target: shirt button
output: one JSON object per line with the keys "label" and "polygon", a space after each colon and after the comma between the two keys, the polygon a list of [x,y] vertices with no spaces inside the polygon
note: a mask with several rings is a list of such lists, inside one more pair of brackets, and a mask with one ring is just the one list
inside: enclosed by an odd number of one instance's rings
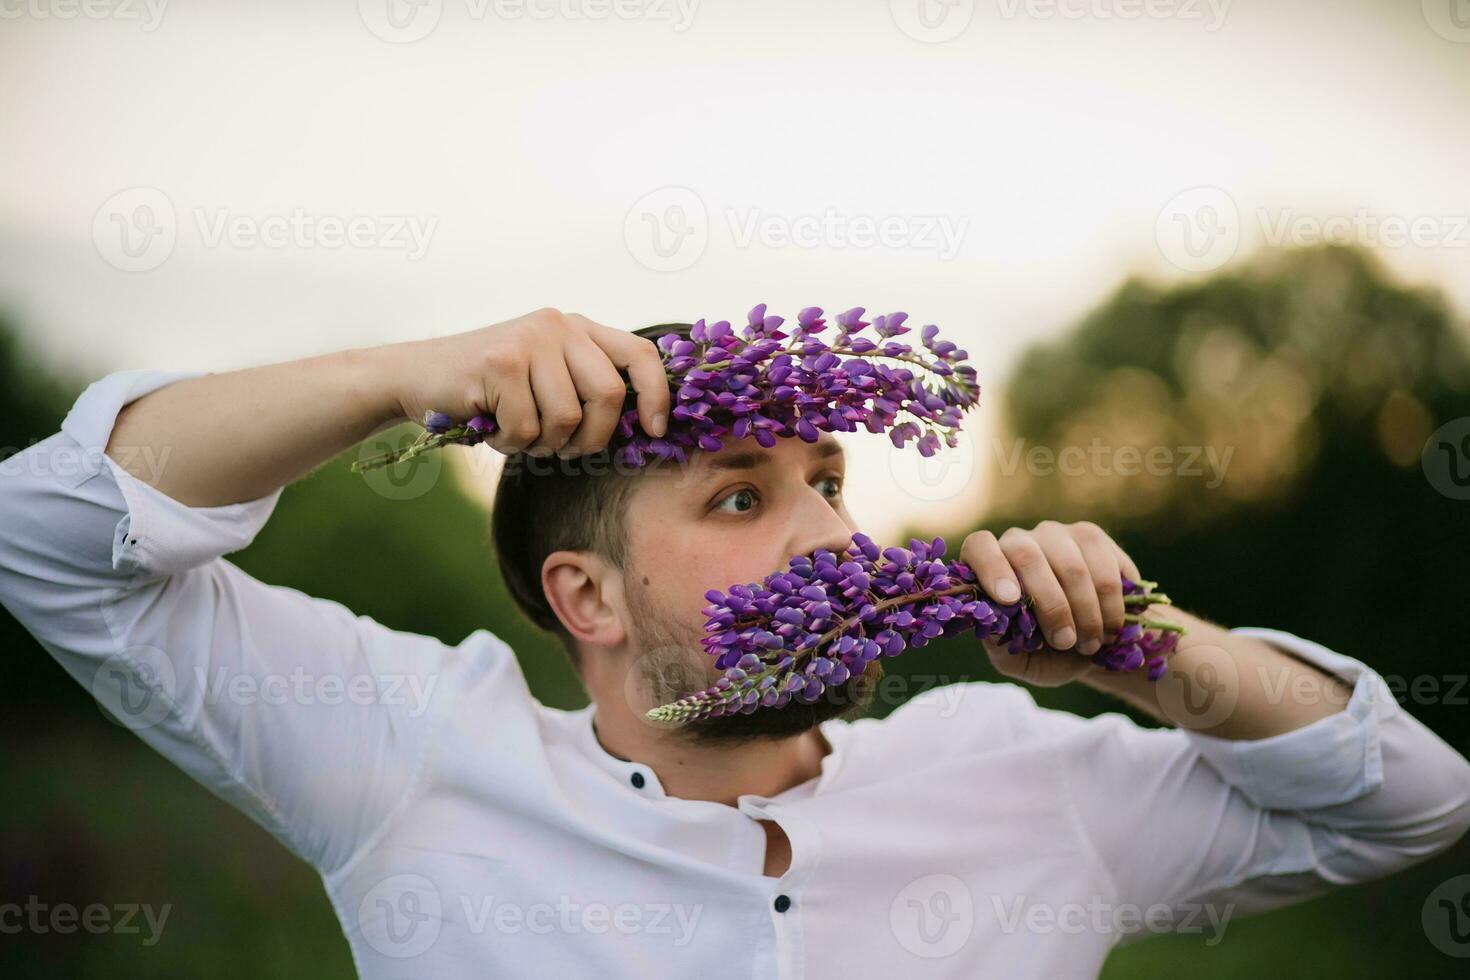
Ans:
{"label": "shirt button", "polygon": [[777,896],[774,902],[775,911],[779,913],[784,913],[788,911],[792,903],[790,897],[784,894]]}
{"label": "shirt button", "polygon": [[642,773],[634,771],[630,778],[631,784],[638,789],[642,789],[645,785],[645,779]]}

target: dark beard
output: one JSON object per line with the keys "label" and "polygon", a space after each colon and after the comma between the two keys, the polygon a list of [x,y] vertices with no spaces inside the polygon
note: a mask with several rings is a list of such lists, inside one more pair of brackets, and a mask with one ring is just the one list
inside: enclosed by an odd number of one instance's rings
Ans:
{"label": "dark beard", "polygon": [[[671,736],[704,746],[737,744],[759,739],[781,740],[800,735],[833,718],[861,716],[869,708],[884,670],[879,659],[838,687],[826,689],[816,702],[808,703],[793,699],[785,708],[759,708],[750,714],[738,714],[694,720],[669,729]],[[627,595],[642,653],[639,666],[642,689],[650,693],[657,704],[666,703],[712,685],[719,673],[712,670],[713,659],[701,649],[698,633],[680,627],[673,617],[656,608],[634,577]]]}
{"label": "dark beard", "polygon": [[759,708],[751,714],[737,714],[691,721],[677,730],[680,735],[702,745],[726,745],[758,739],[780,740],[804,733],[833,718],[851,718],[863,715],[871,703],[884,670],[880,661],[874,660],[861,674],[852,676],[843,685],[825,690],[816,702],[808,703],[794,699],[782,708]]}

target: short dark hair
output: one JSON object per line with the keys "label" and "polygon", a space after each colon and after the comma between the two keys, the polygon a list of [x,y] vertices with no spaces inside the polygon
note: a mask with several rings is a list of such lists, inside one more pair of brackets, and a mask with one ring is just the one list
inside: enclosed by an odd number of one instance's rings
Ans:
{"label": "short dark hair", "polygon": [[[492,509],[491,534],[494,553],[509,593],[517,608],[535,625],[556,635],[577,666],[577,647],[549,603],[541,585],[541,568],[547,556],[561,550],[590,552],[621,569],[627,561],[626,504],[637,470],[614,464],[614,450],[606,449],[574,459],[536,458],[520,452],[507,457],[497,487]],[[635,335],[654,340],[670,332],[688,337],[691,324],[665,323],[638,329]],[[623,410],[635,406],[631,394]]]}

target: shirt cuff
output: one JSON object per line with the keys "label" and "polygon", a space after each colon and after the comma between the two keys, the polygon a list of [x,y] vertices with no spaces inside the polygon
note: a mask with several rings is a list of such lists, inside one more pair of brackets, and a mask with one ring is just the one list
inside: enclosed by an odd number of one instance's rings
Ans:
{"label": "shirt cuff", "polygon": [[[1286,810],[1314,809],[1348,802],[1379,789],[1384,779],[1379,734],[1380,722],[1399,708],[1381,677],[1363,663],[1288,632],[1272,629],[1249,627],[1233,629],[1234,633],[1255,637],[1352,685],[1352,695],[1340,711],[1291,732],[1255,740],[1229,740],[1185,730],[1197,751],[1228,781],[1259,807]],[[1283,700],[1292,696],[1290,686],[1277,686]]]}
{"label": "shirt cuff", "polygon": [[[90,385],[80,396],[62,423],[61,430],[79,445],[81,465],[74,470],[73,485],[98,476],[115,481],[126,507],[113,532],[112,565],[117,571],[169,574],[186,570],[248,546],[272,514],[283,488],[251,501],[213,507],[191,507],[172,498],[132,474],[104,452],[119,412],[125,405],[168,384],[208,373],[199,371],[127,371],[110,374]],[[142,461],[149,467],[168,466],[167,445]]]}

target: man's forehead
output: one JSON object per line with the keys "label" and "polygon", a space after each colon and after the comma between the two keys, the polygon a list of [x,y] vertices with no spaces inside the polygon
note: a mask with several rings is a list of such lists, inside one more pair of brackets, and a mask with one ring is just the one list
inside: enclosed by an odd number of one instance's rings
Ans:
{"label": "man's forehead", "polygon": [[841,444],[829,434],[822,434],[814,444],[784,438],[772,449],[762,447],[752,438],[728,442],[724,448],[716,452],[700,452],[693,455],[693,462],[697,474],[711,477],[734,470],[748,470],[786,460],[793,462],[840,457],[843,452]]}

